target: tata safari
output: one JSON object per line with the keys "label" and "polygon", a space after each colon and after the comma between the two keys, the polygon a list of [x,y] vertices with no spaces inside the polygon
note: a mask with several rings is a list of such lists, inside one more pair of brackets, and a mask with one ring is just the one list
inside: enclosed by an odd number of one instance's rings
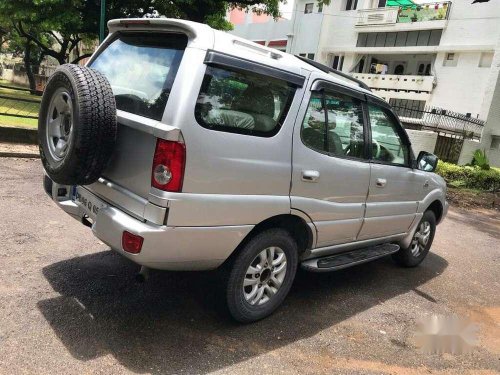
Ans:
{"label": "tata safari", "polygon": [[315,272],[330,272],[389,255],[401,266],[413,267],[421,263],[429,251],[438,225],[446,214],[445,181],[434,173],[438,158],[423,151],[415,158],[407,134],[390,106],[359,80],[315,62],[271,49],[197,23],[170,19],[127,19],[109,21],[109,35],[85,66],[63,65],[51,76],[43,95],[39,121],[40,154],[46,173],[43,187],[61,209],[91,229],[94,235],[114,250],[146,269],[177,270],[219,270],[224,277],[224,297],[231,315],[239,322],[251,322],[268,316],[285,300],[299,267]]}

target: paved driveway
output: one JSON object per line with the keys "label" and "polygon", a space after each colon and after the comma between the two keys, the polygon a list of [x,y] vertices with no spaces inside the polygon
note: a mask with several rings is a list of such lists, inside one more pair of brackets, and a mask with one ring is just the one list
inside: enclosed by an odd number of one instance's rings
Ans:
{"label": "paved driveway", "polygon": [[[322,373],[337,374],[393,373],[412,374],[498,373],[500,369],[500,218],[493,213],[461,212],[452,209],[446,221],[439,227],[432,252],[420,267],[413,269],[397,268],[389,258],[331,274],[313,274],[300,272],[289,297],[283,306],[271,317],[255,324],[242,326],[228,320],[215,293],[217,285],[213,273],[184,273],[154,272],[147,284],[136,284],[133,277],[138,267],[114,253],[92,236],[90,230],[59,211],[43,192],[41,183],[42,169],[38,160],[0,159],[0,237],[3,241],[0,256],[0,373],[49,373],[53,374],[110,373],[173,373],[306,374]],[[425,355],[416,350],[412,340],[417,318],[426,313],[458,314],[479,323],[481,344],[468,355]]]}

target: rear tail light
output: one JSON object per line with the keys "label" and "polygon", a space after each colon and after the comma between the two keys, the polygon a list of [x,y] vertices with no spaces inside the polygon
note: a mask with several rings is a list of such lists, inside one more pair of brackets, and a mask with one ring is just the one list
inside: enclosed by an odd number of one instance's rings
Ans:
{"label": "rear tail light", "polygon": [[143,243],[143,237],[131,233],[126,231],[124,231],[122,235],[122,244],[123,250],[129,253],[136,254],[140,253]]}
{"label": "rear tail light", "polygon": [[151,180],[151,184],[152,186],[161,190],[172,192],[180,192],[182,188],[184,173],[186,152],[184,143],[158,139],[154,156],[153,161]]}

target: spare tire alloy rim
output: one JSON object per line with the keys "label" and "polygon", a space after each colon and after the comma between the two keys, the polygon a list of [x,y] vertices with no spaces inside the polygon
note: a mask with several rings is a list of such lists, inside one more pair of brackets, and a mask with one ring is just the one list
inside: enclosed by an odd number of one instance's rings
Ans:
{"label": "spare tire alloy rim", "polygon": [[419,226],[416,232],[413,237],[411,245],[411,252],[413,256],[418,257],[425,249],[429,240],[431,232],[431,226],[429,222],[423,221]]}
{"label": "spare tire alloy rim", "polygon": [[243,291],[246,301],[252,305],[261,305],[271,300],[276,294],[282,285],[286,274],[287,260],[285,253],[280,247],[268,247],[260,252],[251,263],[246,272],[243,284]]}
{"label": "spare tire alloy rim", "polygon": [[50,103],[46,123],[48,146],[51,156],[56,160],[60,160],[64,158],[67,153],[73,128],[73,104],[70,94],[65,89],[59,88],[53,95]]}

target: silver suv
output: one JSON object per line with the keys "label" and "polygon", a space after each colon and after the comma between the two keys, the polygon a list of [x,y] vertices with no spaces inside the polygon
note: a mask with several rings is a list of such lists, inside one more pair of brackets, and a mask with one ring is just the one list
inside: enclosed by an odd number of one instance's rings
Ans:
{"label": "silver suv", "polygon": [[370,91],[363,83],[325,66],[244,40],[201,24],[173,19],[131,19],[109,21],[110,34],[85,67],[65,65],[53,75],[44,93],[39,126],[41,156],[47,174],[44,183],[47,192],[61,209],[91,228],[94,235],[122,255],[146,268],[169,270],[207,270],[219,268],[224,280],[225,297],[231,315],[240,322],[252,322],[271,314],[283,301],[290,289],[298,266],[317,272],[333,271],[391,254],[396,262],[407,267],[417,266],[427,255],[438,224],[446,214],[445,182],[433,172],[438,161],[434,155],[423,152],[415,159],[407,134],[389,105]]}

